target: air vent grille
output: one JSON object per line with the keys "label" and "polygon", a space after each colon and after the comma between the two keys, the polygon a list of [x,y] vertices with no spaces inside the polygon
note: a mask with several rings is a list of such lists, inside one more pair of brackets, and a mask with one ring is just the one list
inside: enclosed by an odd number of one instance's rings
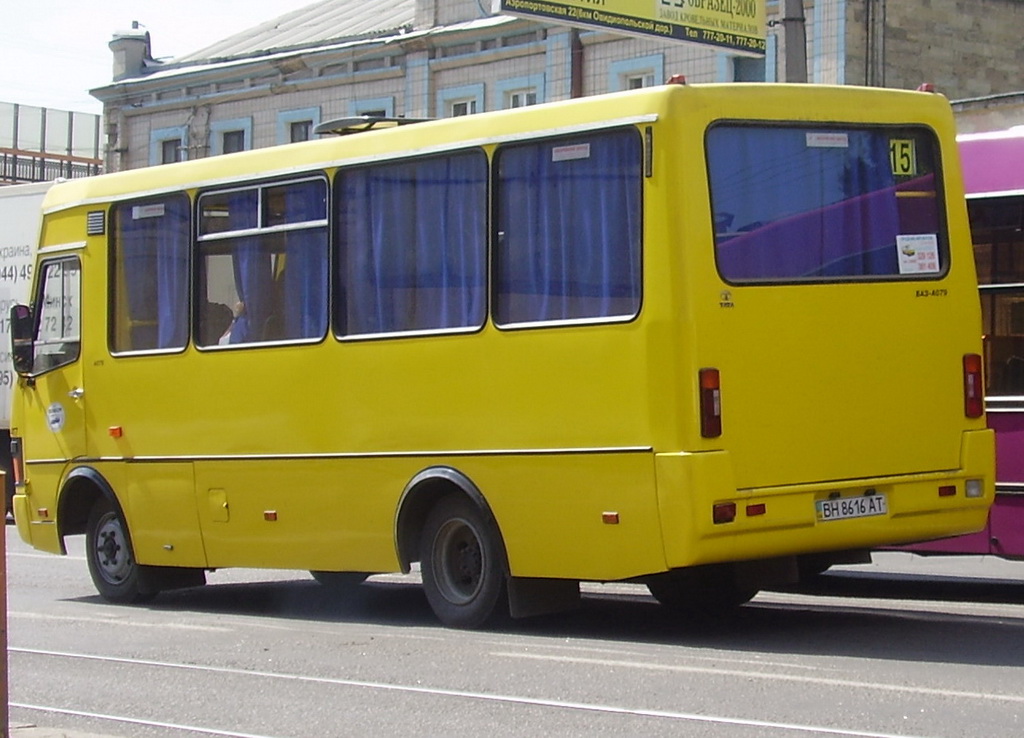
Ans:
{"label": "air vent grille", "polygon": [[103,235],[105,232],[105,211],[92,211],[87,214],[87,235]]}

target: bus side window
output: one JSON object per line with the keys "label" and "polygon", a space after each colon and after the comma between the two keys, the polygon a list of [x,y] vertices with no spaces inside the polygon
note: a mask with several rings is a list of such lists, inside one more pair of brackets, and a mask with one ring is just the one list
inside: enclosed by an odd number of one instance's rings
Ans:
{"label": "bus side window", "polygon": [[986,366],[987,394],[993,397],[1024,397],[1024,288],[1024,259],[1020,258],[1024,250],[1024,211],[1014,198],[980,198],[967,201],[981,299]]}
{"label": "bus side window", "polygon": [[482,152],[474,149],[449,155],[386,163],[340,171],[336,186],[338,297],[336,304],[335,326],[339,336],[350,336],[474,329],[482,325],[486,315],[486,244],[487,160]]}
{"label": "bus side window", "polygon": [[[202,194],[200,201],[199,271],[197,277],[199,305],[208,306],[198,313],[199,325],[196,340],[199,346],[229,345],[316,339],[324,336],[327,328],[328,283],[327,190],[325,179],[318,178]],[[229,305],[234,315],[227,332],[219,332],[224,312],[209,305]]]}
{"label": "bus side window", "polygon": [[41,293],[37,303],[38,319],[33,374],[40,373],[77,361],[80,351],[80,264],[77,256],[44,263],[42,267]]}
{"label": "bus side window", "polygon": [[981,290],[981,296],[987,365],[987,394],[991,396],[1024,396],[1024,294],[1015,290],[1005,291],[996,289],[991,285],[984,285]]}
{"label": "bus side window", "polygon": [[183,349],[187,342],[188,312],[189,252],[191,221],[189,198],[183,195],[125,203],[117,206],[114,213],[115,231],[112,244],[113,266],[113,283],[111,332],[110,345],[114,353],[157,350]]}
{"label": "bus side window", "polygon": [[618,130],[556,140],[507,145],[498,151],[495,316],[499,326],[575,320],[629,319],[639,312],[641,284],[641,145],[635,130]]}

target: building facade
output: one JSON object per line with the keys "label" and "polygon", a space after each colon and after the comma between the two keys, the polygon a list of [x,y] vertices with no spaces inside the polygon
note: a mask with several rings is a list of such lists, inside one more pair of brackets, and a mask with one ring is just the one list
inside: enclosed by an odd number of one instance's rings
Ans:
{"label": "building facade", "polygon": [[[198,51],[161,64],[152,58],[150,35],[137,29],[117,34],[110,45],[114,55],[113,82],[91,91],[104,105],[106,128],[104,156],[108,172],[310,138],[317,125],[336,118],[366,114],[414,117],[456,116],[657,84],[676,73],[693,82],[785,82],[784,0],[767,0],[768,35],[765,56],[746,56],[713,47],[590,31],[495,14],[486,0],[322,0]],[[856,84],[912,89],[927,81],[951,99],[993,97],[1024,89],[1024,51],[1019,32],[1024,26],[1024,2],[1013,0],[804,0],[802,29],[806,40],[806,80],[823,84]]]}

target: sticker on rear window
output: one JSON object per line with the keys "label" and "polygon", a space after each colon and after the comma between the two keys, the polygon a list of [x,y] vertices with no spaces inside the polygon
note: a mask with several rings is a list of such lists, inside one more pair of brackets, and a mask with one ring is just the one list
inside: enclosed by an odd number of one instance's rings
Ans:
{"label": "sticker on rear window", "polygon": [[807,132],[805,138],[806,146],[812,148],[849,148],[849,137],[847,133],[835,132]]}
{"label": "sticker on rear window", "polygon": [[900,274],[932,274],[940,272],[938,243],[936,234],[914,234],[910,235],[897,235],[896,240]]}
{"label": "sticker on rear window", "polygon": [[583,159],[588,159],[591,155],[589,142],[582,144],[558,146],[552,149],[552,161],[556,162]]}

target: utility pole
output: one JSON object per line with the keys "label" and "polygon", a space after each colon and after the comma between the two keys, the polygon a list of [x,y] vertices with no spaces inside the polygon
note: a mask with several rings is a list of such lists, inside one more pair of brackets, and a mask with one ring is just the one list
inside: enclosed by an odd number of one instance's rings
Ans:
{"label": "utility pole", "polygon": [[807,82],[806,33],[803,0],[785,0],[782,20],[785,48],[783,78],[785,82],[792,82],[803,83]]}

